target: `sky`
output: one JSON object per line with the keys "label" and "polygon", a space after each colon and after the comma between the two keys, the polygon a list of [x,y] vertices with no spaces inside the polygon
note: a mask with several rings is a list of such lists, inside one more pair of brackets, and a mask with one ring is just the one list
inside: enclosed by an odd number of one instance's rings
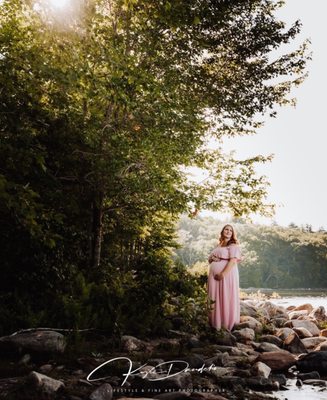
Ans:
{"label": "sky", "polygon": [[315,231],[321,227],[327,228],[327,187],[326,183],[327,163],[327,134],[326,130],[327,103],[325,97],[327,93],[327,77],[326,73],[327,59],[326,47],[327,27],[325,21],[327,13],[327,0],[286,0],[286,4],[278,13],[278,17],[283,20],[289,25],[299,18],[303,24],[301,35],[288,49],[292,50],[306,38],[311,40],[310,49],[312,53],[312,59],[308,65],[309,75],[301,86],[295,89],[293,93],[297,100],[296,108],[289,106],[277,109],[278,113],[276,118],[267,118],[264,127],[259,129],[257,135],[234,138],[225,140],[223,147],[227,150],[235,149],[238,157],[242,158],[257,154],[269,155],[274,152],[274,158],[272,162],[264,164],[257,169],[260,174],[266,175],[270,183],[268,201],[277,204],[277,209],[274,218],[270,219],[254,217],[254,222],[270,224],[274,221],[283,226],[287,226],[292,222],[298,225],[310,224]]}

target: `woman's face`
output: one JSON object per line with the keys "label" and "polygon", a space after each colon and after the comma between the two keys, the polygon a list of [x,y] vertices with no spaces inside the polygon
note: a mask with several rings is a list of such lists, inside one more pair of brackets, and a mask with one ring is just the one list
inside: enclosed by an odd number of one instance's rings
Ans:
{"label": "woman's face", "polygon": [[223,235],[224,239],[229,239],[227,240],[231,239],[231,238],[233,234],[233,230],[231,226],[227,225],[224,229],[223,231]]}

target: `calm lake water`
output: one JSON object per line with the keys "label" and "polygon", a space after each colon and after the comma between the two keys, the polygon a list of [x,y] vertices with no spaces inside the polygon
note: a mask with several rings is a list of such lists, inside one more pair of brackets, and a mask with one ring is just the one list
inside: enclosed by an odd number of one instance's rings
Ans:
{"label": "calm lake water", "polygon": [[[321,289],[317,290],[313,289],[299,290],[286,289],[282,290],[274,289],[260,289],[259,295],[262,293],[269,297],[268,300],[275,304],[286,308],[289,306],[298,306],[302,304],[310,303],[314,307],[324,306],[327,312],[327,289],[323,290]],[[281,400],[327,400],[327,389],[325,388],[314,387],[309,385],[304,385],[301,387],[296,387],[296,379],[289,379],[287,383],[287,391],[274,392],[272,395]],[[242,289],[243,292],[250,293],[258,293],[258,289],[254,289]],[[273,291],[274,292],[279,294],[280,298],[272,298]]]}

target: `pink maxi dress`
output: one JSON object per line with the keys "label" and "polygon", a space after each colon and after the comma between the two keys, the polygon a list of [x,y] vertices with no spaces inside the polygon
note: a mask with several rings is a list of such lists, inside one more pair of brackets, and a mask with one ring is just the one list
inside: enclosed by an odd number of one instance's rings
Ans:
{"label": "pink maxi dress", "polygon": [[240,309],[239,286],[239,275],[237,263],[232,268],[223,279],[219,281],[214,279],[214,275],[221,272],[227,264],[229,259],[235,257],[237,258],[237,262],[241,261],[241,254],[239,246],[236,244],[232,244],[225,247],[218,246],[209,254],[222,258],[221,260],[212,262],[209,267],[208,282],[208,298],[216,302],[211,305],[212,309],[209,313],[209,322],[211,326],[217,329],[225,328],[226,329],[231,330],[235,324],[240,322]]}

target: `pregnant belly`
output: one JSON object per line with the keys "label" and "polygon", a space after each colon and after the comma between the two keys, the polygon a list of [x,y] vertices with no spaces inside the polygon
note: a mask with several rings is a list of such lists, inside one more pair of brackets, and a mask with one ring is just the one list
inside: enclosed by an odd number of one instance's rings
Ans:
{"label": "pregnant belly", "polygon": [[222,271],[225,267],[227,265],[228,261],[222,260],[217,262],[212,262],[210,265],[210,269],[213,274],[216,274],[222,272]]}

